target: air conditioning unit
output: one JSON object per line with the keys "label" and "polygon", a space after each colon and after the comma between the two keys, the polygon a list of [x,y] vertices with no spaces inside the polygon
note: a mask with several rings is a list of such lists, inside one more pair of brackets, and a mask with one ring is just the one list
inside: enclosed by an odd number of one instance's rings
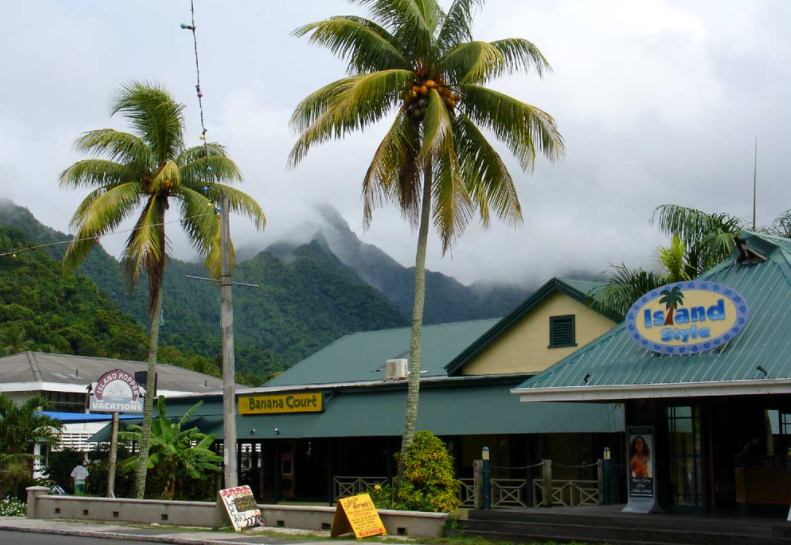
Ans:
{"label": "air conditioning unit", "polygon": [[408,363],[408,359],[392,359],[386,361],[386,380],[401,380],[407,378]]}

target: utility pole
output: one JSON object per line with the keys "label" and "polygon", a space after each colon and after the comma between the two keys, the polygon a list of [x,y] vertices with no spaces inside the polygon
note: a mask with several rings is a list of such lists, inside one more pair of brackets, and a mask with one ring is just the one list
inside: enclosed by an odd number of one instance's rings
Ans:
{"label": "utility pole", "polygon": [[221,296],[222,300],[221,315],[222,343],[223,398],[224,462],[224,488],[233,488],[237,486],[237,444],[236,421],[235,376],[235,361],[233,327],[232,287],[231,272],[231,249],[229,217],[229,200],[227,194],[223,194],[221,198],[221,233]]}
{"label": "utility pole", "polygon": [[756,229],[756,212],[757,190],[757,144],[758,140],[756,136],[755,140],[754,163],[754,175],[753,198],[753,209],[752,228],[754,232]]}

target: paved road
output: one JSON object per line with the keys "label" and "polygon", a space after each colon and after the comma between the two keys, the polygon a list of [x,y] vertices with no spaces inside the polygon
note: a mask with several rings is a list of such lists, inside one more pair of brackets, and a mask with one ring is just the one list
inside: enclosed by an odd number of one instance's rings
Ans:
{"label": "paved road", "polygon": [[69,536],[7,531],[0,531],[0,544],[5,545],[108,545],[112,544],[127,545],[151,545],[146,543],[134,541],[107,539],[91,538],[79,536]]}

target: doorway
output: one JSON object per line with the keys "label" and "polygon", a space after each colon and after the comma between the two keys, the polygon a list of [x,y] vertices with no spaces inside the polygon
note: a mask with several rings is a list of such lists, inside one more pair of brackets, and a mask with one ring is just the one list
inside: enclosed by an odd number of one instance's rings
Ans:
{"label": "doorway", "polygon": [[701,513],[706,511],[706,495],[704,474],[705,468],[703,461],[703,445],[701,427],[701,407],[692,405],[667,406],[668,453],[669,487],[669,510],[679,512]]}

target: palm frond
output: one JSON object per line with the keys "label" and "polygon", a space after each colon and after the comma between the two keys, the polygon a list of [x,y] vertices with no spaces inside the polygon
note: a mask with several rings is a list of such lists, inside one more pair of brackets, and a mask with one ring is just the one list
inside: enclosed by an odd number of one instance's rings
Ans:
{"label": "palm frond", "polygon": [[203,256],[207,254],[211,245],[216,237],[219,229],[219,223],[214,204],[203,194],[183,186],[174,197],[180,200],[181,210],[181,223],[192,246]]}
{"label": "palm frond", "polygon": [[211,155],[206,158],[198,158],[180,167],[182,185],[197,191],[203,191],[203,188],[207,185],[237,181],[243,181],[243,177],[239,168],[233,160],[225,156]]}
{"label": "palm frond", "polygon": [[153,319],[154,306],[162,286],[166,256],[164,224],[164,215],[167,203],[163,197],[155,194],[150,196],[143,212],[138,219],[134,229],[128,238],[122,254],[122,263],[133,285],[145,271],[149,274],[149,315]]}
{"label": "palm frond", "polygon": [[75,143],[75,151],[96,155],[102,155],[111,160],[135,166],[139,168],[152,167],[153,160],[148,147],[142,139],[132,134],[112,129],[100,129],[87,132],[77,139]]}
{"label": "palm frond", "polygon": [[441,70],[449,81],[468,83],[482,83],[504,72],[506,63],[506,59],[503,53],[491,44],[483,41],[471,41],[457,45],[446,53],[440,60]]}
{"label": "palm frond", "polygon": [[424,57],[429,51],[437,28],[444,15],[435,0],[351,0],[355,3],[368,7],[371,11],[374,20],[386,28],[391,29],[396,41],[402,45],[402,53],[408,58],[415,58]]}
{"label": "palm frond", "polygon": [[527,73],[534,69],[540,77],[546,72],[551,72],[552,68],[537,46],[528,40],[520,38],[508,38],[491,42],[491,45],[497,49],[502,53],[506,60],[504,67],[508,73],[522,72]]}
{"label": "palm frond", "polygon": [[155,161],[160,165],[177,156],[183,148],[183,113],[184,105],[176,102],[166,90],[156,84],[133,81],[123,86],[113,99],[110,110],[111,115],[121,113],[129,120],[149,147]]}
{"label": "palm frond", "polygon": [[513,180],[506,166],[499,155],[470,119],[462,113],[457,113],[454,122],[454,137],[463,175],[472,201],[478,210],[484,227],[489,225],[491,209],[502,220],[511,225],[516,225],[522,222],[522,214],[518,194]]}
{"label": "palm frond", "polygon": [[181,169],[188,164],[204,158],[208,156],[211,157],[217,156],[222,157],[228,157],[227,148],[219,143],[213,142],[206,142],[205,145],[201,145],[188,148],[181,151],[175,160],[175,161]]}
{"label": "palm frond", "polygon": [[209,189],[207,196],[210,200],[216,203],[220,203],[222,195],[228,195],[229,207],[230,212],[239,214],[247,218],[252,221],[257,230],[263,230],[266,225],[266,217],[260,205],[251,197],[245,193],[233,187],[223,184],[214,184]]}
{"label": "palm frond", "polygon": [[471,218],[473,213],[473,206],[462,175],[461,166],[455,148],[452,134],[448,131],[430,158],[433,165],[433,180],[431,188],[432,194],[433,222],[440,236],[443,254],[449,249],[461,234]]}
{"label": "palm frond", "polygon": [[107,187],[131,181],[136,178],[137,172],[130,166],[109,160],[95,159],[89,159],[76,162],[61,173],[59,179],[61,188],[99,187]]}
{"label": "palm frond", "polygon": [[633,303],[646,293],[667,283],[664,276],[656,272],[646,271],[641,268],[631,269],[623,264],[613,266],[605,285],[595,290],[590,297],[589,306],[601,312],[611,314],[623,319]]}
{"label": "palm frond", "polygon": [[415,226],[418,218],[420,203],[420,169],[417,163],[417,148],[419,141],[419,135],[416,124],[411,121],[404,112],[400,112],[376,151],[363,181],[364,224],[366,228],[370,225],[373,209],[391,200],[397,203],[402,213]]}
{"label": "palm frond", "polygon": [[348,77],[333,83],[310,95],[298,105],[292,117],[292,125],[303,132],[289,155],[289,166],[296,166],[304,157],[312,145],[326,141],[332,138],[340,138],[351,132],[362,129],[378,121],[396,105],[398,97],[412,80],[413,74],[410,70],[394,69]]}
{"label": "palm frond", "polygon": [[100,188],[90,193],[78,207],[71,221],[71,227],[76,229],[75,237],[68,246],[63,261],[64,271],[69,272],[75,270],[86,257],[96,243],[96,239],[114,230],[122,221],[133,213],[140,200],[140,185],[136,182],[131,182],[107,189]]}
{"label": "palm frond", "polygon": [[441,52],[444,53],[460,43],[472,41],[472,31],[471,29],[474,12],[474,8],[483,6],[485,0],[454,0],[443,21],[437,40]]}
{"label": "palm frond", "polygon": [[423,128],[422,145],[418,157],[419,162],[425,162],[428,157],[432,154],[447,146],[448,138],[452,138],[450,135],[453,124],[450,115],[443,99],[436,89],[431,89],[428,95],[428,102],[426,112],[423,118],[422,124]]}
{"label": "palm frond", "polygon": [[688,262],[696,269],[696,276],[729,256],[733,250],[736,236],[744,229],[744,223],[742,219],[725,213],[715,214],[707,213],[697,209],[676,205],[663,205],[656,208],[650,220],[652,224],[656,222],[662,232],[678,236],[686,246],[688,253]]}
{"label": "palm frond", "polygon": [[532,170],[537,151],[542,153],[551,160],[557,160],[564,155],[564,144],[554,119],[548,113],[496,91],[475,85],[461,85],[464,97],[460,105],[463,112],[479,125],[492,131],[496,137],[506,144],[519,161],[522,168],[527,171]]}
{"label": "palm frond", "polygon": [[690,279],[688,264],[686,260],[686,246],[679,236],[674,235],[670,245],[666,247],[660,246],[657,251],[657,257],[660,264],[665,271],[668,282],[678,282]]}
{"label": "palm frond", "polygon": [[358,73],[398,68],[409,69],[410,65],[402,55],[393,36],[383,28],[375,23],[361,17],[351,16],[337,16],[329,19],[301,26],[291,34],[298,37],[310,34],[310,42],[326,47],[334,54],[348,63],[350,72]]}
{"label": "palm frond", "polygon": [[786,210],[773,220],[772,226],[766,230],[771,234],[785,238],[791,238],[791,210]]}

